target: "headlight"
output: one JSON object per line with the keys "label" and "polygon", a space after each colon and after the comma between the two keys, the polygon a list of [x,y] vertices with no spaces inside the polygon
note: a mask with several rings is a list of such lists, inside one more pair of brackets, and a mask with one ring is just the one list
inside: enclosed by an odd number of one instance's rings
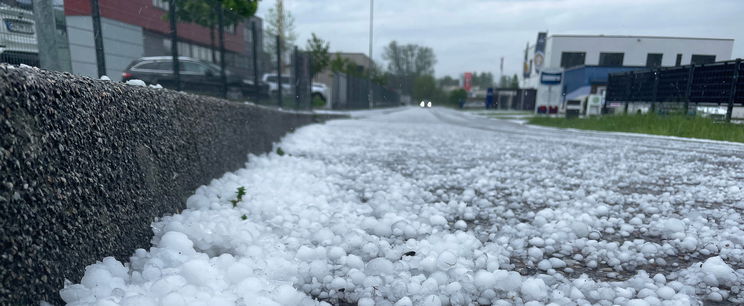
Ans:
{"label": "headlight", "polygon": [[430,100],[427,104],[427,105],[430,109],[432,107],[432,103]]}
{"label": "headlight", "polygon": [[423,107],[421,108],[425,107],[426,103],[425,105],[425,101],[421,101],[419,105],[421,106],[419,107]]}

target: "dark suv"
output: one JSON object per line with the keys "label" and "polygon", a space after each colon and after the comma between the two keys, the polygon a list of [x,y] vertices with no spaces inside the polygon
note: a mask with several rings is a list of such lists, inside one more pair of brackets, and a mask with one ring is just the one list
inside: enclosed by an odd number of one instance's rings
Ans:
{"label": "dark suv", "polygon": [[[188,57],[179,57],[181,85],[182,90],[198,94],[217,96],[221,96],[221,89],[220,66],[211,63]],[[157,57],[143,57],[132,62],[122,73],[122,82],[134,79],[138,79],[150,84],[159,84],[164,87],[172,89],[176,87],[174,74],[172,56],[159,56]],[[226,69],[227,87],[227,98],[239,100],[245,97],[255,97],[257,89],[262,97],[268,96],[269,85],[261,82],[259,87],[254,86],[252,80],[246,80]]]}

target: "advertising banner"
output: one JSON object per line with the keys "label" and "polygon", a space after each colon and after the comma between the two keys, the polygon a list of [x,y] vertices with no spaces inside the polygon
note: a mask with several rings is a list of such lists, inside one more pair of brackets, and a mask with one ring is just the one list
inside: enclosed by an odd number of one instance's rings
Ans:
{"label": "advertising banner", "polygon": [[546,40],[547,36],[547,32],[539,32],[537,40],[535,47],[535,52],[533,62],[536,73],[539,73],[542,69],[544,65],[545,55]]}
{"label": "advertising banner", "polygon": [[466,72],[465,74],[464,72],[463,87],[464,89],[469,92],[472,88],[472,78],[473,76],[471,72]]}
{"label": "advertising banner", "polygon": [[526,79],[530,77],[531,73],[531,68],[530,61],[528,57],[529,45],[529,43],[527,43],[524,54],[523,73],[523,78]]}

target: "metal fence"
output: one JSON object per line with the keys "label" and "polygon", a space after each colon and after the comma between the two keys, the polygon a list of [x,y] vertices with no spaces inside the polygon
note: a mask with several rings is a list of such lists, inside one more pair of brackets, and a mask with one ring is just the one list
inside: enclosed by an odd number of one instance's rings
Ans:
{"label": "metal fence", "polygon": [[630,103],[650,103],[652,111],[656,108],[658,103],[670,103],[682,106],[685,113],[689,113],[690,103],[699,104],[723,105],[727,106],[726,119],[730,121],[734,105],[744,105],[744,80],[739,76],[744,76],[744,67],[740,58],[732,61],[719,62],[708,64],[683,66],[610,74],[608,82],[606,97],[607,102],[619,102],[625,104],[624,108],[626,113]]}
{"label": "metal fence", "polygon": [[[239,100],[281,107],[310,108],[311,102],[310,56],[306,53],[288,48],[280,49],[277,57],[264,51],[263,21],[257,17],[243,18],[234,23],[224,16],[225,9],[215,8],[215,22],[214,26],[184,22],[174,18],[179,9],[173,0],[130,1],[110,0],[0,0],[0,62],[18,65],[22,64],[97,78],[105,75],[114,81],[141,80],[150,85],[158,84],[166,88]],[[266,80],[270,79],[272,75],[283,74],[286,80],[279,78],[272,84]],[[280,63],[281,71],[274,70],[272,63]],[[270,93],[270,87],[283,89]]]}
{"label": "metal fence", "polygon": [[[371,82],[367,79],[353,76],[342,73],[335,73],[333,76],[333,81],[331,97],[331,107],[334,109],[366,109],[374,107],[388,107],[399,106],[401,101],[400,95],[396,91],[374,82]],[[369,96],[370,85],[372,90],[372,105],[370,105]]]}

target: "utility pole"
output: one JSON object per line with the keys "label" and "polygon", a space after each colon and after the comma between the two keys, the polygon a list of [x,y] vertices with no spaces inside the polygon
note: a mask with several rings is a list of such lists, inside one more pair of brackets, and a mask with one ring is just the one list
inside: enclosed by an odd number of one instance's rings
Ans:
{"label": "utility pole", "polygon": [[101,27],[100,15],[99,2],[98,0],[91,0],[91,13],[93,28],[94,41],[96,52],[96,56],[98,76],[99,77],[106,75],[106,66],[102,32]]}
{"label": "utility pole", "polygon": [[374,4],[374,0],[370,0],[370,18],[369,41],[369,57],[368,80],[368,98],[369,108],[372,109],[374,105],[373,106],[373,101],[372,76],[372,71],[374,63],[373,60],[373,20]]}
{"label": "utility pole", "polygon": [[171,43],[172,65],[175,81],[175,90],[180,91],[181,89],[180,65],[178,53],[178,36],[177,31],[176,8],[176,0],[169,0],[169,19],[170,27]]}

